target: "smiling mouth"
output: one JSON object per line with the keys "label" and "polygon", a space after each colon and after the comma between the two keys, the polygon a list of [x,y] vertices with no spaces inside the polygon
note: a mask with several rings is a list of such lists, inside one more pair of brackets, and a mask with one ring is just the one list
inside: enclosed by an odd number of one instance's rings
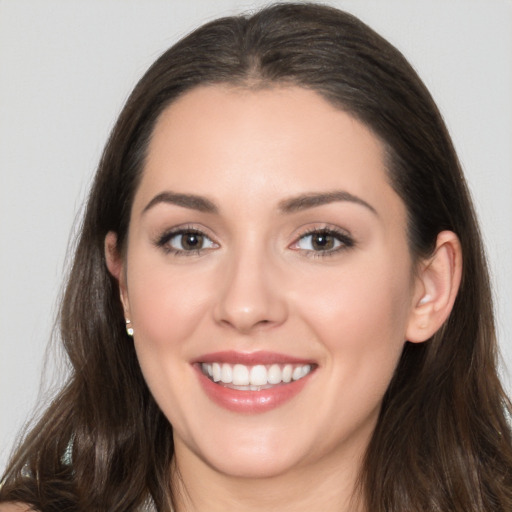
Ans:
{"label": "smiling mouth", "polygon": [[311,364],[273,364],[267,365],[259,364],[255,365],[233,364],[216,362],[208,363],[204,362],[200,364],[201,371],[210,381],[227,388],[244,391],[258,391],[290,383],[302,379],[314,370],[315,365]]}

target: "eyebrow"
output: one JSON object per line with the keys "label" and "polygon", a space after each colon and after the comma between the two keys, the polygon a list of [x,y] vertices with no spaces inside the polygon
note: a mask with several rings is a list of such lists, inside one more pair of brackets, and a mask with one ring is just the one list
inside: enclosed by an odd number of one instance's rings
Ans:
{"label": "eyebrow", "polygon": [[[321,193],[310,193],[304,194],[281,201],[278,206],[279,210],[285,214],[289,214],[308,209],[335,202],[351,202],[365,207],[377,216],[378,214],[374,207],[362,199],[346,191],[332,191]],[[185,194],[166,191],[157,195],[147,204],[143,210],[143,214],[158,204],[170,204],[199,211],[205,213],[218,214],[220,209],[210,200],[202,196],[191,194]]]}
{"label": "eyebrow", "polygon": [[207,213],[218,213],[218,208],[212,201],[204,197],[198,195],[177,193],[166,191],[155,196],[145,207],[142,213],[144,213],[158,204],[164,203],[165,204],[171,204]]}
{"label": "eyebrow", "polygon": [[279,203],[279,209],[284,213],[292,213],[319,206],[336,202],[351,202],[363,206],[369,210],[374,214],[378,216],[376,209],[364,200],[346,191],[329,191],[331,192],[317,193],[310,193],[301,195],[284,200]]}

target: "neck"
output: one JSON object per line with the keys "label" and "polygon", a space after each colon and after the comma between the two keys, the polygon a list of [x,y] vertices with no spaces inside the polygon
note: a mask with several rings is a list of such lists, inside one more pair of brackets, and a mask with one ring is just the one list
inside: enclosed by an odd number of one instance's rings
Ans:
{"label": "neck", "polygon": [[176,512],[224,512],[228,510],[236,510],[240,512],[254,512],[264,510],[268,512],[308,512],[319,510],[326,512],[364,512],[364,507],[358,490],[357,479],[361,466],[361,455],[349,454],[341,460],[338,452],[333,454],[332,459],[312,466],[295,468],[283,474],[260,478],[239,477],[220,473],[197,457],[188,457],[180,458],[180,451],[178,447],[173,467],[173,488],[176,499]]}

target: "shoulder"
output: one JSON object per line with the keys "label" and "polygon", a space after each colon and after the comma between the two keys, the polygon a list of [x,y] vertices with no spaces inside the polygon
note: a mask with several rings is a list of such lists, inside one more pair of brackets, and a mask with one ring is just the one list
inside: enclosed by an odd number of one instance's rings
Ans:
{"label": "shoulder", "polygon": [[0,503],[0,512],[30,512],[35,510],[30,506],[30,505],[22,503],[6,502],[8,503]]}

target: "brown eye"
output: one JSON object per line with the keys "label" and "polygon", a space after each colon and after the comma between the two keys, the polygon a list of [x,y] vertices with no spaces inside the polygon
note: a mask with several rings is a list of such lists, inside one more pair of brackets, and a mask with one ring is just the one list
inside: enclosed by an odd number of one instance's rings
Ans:
{"label": "brown eye", "polygon": [[314,250],[319,250],[319,251],[332,249],[335,245],[335,239],[332,235],[325,233],[315,233],[315,234],[311,235],[311,244]]}
{"label": "brown eye", "polygon": [[188,250],[192,250],[202,248],[203,242],[203,235],[194,233],[188,233],[181,235],[181,245],[183,249]]}
{"label": "brown eye", "polygon": [[191,231],[183,231],[172,234],[166,242],[166,245],[176,251],[185,251],[183,252],[197,251],[216,247],[216,244],[209,238],[201,232]]}
{"label": "brown eye", "polygon": [[346,234],[337,232],[330,230],[323,229],[307,233],[299,239],[295,246],[298,249],[308,252],[335,252],[338,250],[354,246],[353,239]]}

